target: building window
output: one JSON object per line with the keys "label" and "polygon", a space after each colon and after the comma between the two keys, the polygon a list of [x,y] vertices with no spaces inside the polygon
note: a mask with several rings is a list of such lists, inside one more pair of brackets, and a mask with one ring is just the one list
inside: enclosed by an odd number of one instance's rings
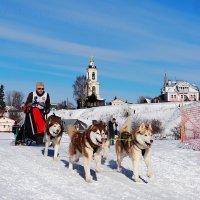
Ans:
{"label": "building window", "polygon": [[95,72],[93,72],[92,75],[92,80],[95,80]]}
{"label": "building window", "polygon": [[96,93],[96,89],[94,85],[92,88],[92,94],[95,94]]}
{"label": "building window", "polygon": [[184,95],[184,101],[187,101],[188,100],[188,96],[186,95]]}

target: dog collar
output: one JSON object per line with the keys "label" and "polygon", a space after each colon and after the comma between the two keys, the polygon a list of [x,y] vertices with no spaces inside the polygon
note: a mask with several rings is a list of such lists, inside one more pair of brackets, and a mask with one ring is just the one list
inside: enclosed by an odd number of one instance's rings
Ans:
{"label": "dog collar", "polygon": [[[88,140],[89,145],[92,147],[95,152],[96,152],[98,148],[99,148],[99,146],[93,143],[88,134],[86,134],[86,137]],[[96,151],[94,150],[95,148],[96,150]]]}
{"label": "dog collar", "polygon": [[140,144],[135,140],[133,140],[133,144],[137,146],[135,147],[137,147],[141,150],[142,150],[144,149],[139,146]]}

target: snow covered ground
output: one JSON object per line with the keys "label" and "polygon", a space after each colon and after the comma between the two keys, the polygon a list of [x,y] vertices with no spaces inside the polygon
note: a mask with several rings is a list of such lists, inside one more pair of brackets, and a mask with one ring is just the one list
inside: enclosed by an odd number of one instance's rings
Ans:
{"label": "snow covered ground", "polygon": [[[114,146],[111,147],[107,162],[102,164],[100,173],[96,174],[94,170],[94,161],[90,169],[93,177],[93,183],[86,183],[84,177],[83,160],[81,159],[74,167],[74,171],[68,170],[68,150],[69,140],[68,135],[64,134],[61,141],[60,154],[60,161],[53,161],[53,149],[48,150],[50,155],[47,159],[43,157],[44,147],[32,146],[28,147],[18,146],[11,146],[10,143],[13,139],[13,135],[8,133],[0,133],[0,199],[13,200],[17,199],[22,200],[30,200],[34,199],[41,200],[51,199],[62,200],[66,199],[75,200],[81,199],[86,200],[118,199],[157,200],[179,200],[195,200],[199,199],[200,187],[200,152],[189,149],[184,149],[179,147],[180,145],[179,141],[171,140],[155,140],[152,147],[152,164],[154,177],[150,179],[146,176],[146,168],[142,159],[139,170],[142,181],[142,183],[135,183],[132,179],[132,164],[128,157],[123,160],[122,164],[123,168],[121,173],[116,171],[116,156]],[[113,107],[113,106],[76,110],[66,111],[62,110],[55,113],[64,118],[78,118],[85,122],[89,125],[93,119],[110,119],[110,117],[116,117],[120,127],[125,119],[124,114],[128,111],[134,120],[136,117],[152,119],[152,118],[161,120],[165,128],[165,135],[170,134],[170,130],[175,124],[180,122],[180,110],[177,104],[154,104],[150,105],[134,105]],[[133,109],[137,110],[134,115]]]}
{"label": "snow covered ground", "polygon": [[63,200],[69,199],[73,200],[84,199],[96,200],[109,199],[124,199],[153,200],[169,199],[193,200],[199,199],[200,187],[200,152],[189,149],[183,149],[178,147],[179,141],[167,140],[155,140],[153,146],[152,160],[154,177],[150,179],[146,177],[146,168],[142,159],[140,165],[140,175],[143,181],[142,183],[138,184],[131,179],[132,175],[132,165],[127,156],[122,163],[123,167],[121,174],[116,171],[116,156],[114,146],[111,147],[108,159],[106,163],[102,164],[100,173],[96,174],[94,170],[94,162],[92,163],[91,172],[94,180],[93,183],[86,183],[84,179],[84,172],[82,158],[74,167],[74,171],[68,170],[68,149],[69,139],[66,133],[62,139],[60,150],[60,161],[53,161],[53,148],[49,149],[49,156],[46,160],[43,156],[44,147],[32,146],[28,147],[18,146],[10,146],[10,140],[0,140],[0,157],[1,161],[0,170],[0,193],[1,199],[13,200],[18,199],[28,200],[35,199],[40,200],[52,199]]}
{"label": "snow covered ground", "polygon": [[[106,106],[87,109],[69,110],[59,110],[54,113],[62,118],[71,119],[77,119],[81,120],[90,126],[93,120],[108,122],[111,118],[115,117],[119,125],[119,130],[127,117],[127,113],[131,117],[133,121],[142,119],[142,121],[155,119],[161,121],[164,129],[162,135],[163,136],[167,136],[171,135],[171,129],[180,124],[181,120],[181,112],[180,103],[176,102],[166,103],[144,104],[128,104],[116,106]],[[195,104],[200,104],[200,103],[196,102],[184,102],[184,108],[188,107]]]}

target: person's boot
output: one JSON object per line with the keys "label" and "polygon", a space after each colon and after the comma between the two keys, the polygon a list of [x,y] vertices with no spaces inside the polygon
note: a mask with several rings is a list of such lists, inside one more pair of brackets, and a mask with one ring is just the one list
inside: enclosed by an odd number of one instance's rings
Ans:
{"label": "person's boot", "polygon": [[27,146],[27,144],[26,143],[21,141],[22,140],[19,140],[15,141],[15,146]]}
{"label": "person's boot", "polygon": [[43,134],[41,135],[37,135],[36,138],[36,145],[39,146],[44,146],[43,138]]}
{"label": "person's boot", "polygon": [[26,139],[26,144],[27,146],[31,146],[33,141],[32,139]]}

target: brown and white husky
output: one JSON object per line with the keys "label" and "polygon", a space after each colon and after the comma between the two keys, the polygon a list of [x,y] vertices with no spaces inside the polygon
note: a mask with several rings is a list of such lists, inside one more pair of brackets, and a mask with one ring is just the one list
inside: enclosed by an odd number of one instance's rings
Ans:
{"label": "brown and white husky", "polygon": [[57,116],[55,114],[50,116],[49,116],[46,122],[44,133],[44,137],[43,140],[45,143],[44,156],[47,157],[48,155],[48,149],[51,144],[53,145],[54,149],[54,160],[59,160],[58,156],[58,152],[64,128],[63,127],[63,120],[62,122],[61,117]]}
{"label": "brown and white husky", "polygon": [[103,139],[106,131],[106,125],[102,123],[98,123],[100,124],[95,124],[90,126],[85,132],[81,132],[81,133],[76,130],[74,126],[70,125],[68,125],[68,131],[67,131],[71,139],[69,146],[69,168],[73,170],[73,163],[77,161],[82,156],[84,161],[85,179],[88,182],[92,182],[92,177],[90,173],[90,169],[91,161],[94,157],[94,159],[96,163],[96,172],[100,172],[101,159],[101,155]]}
{"label": "brown and white husky", "polygon": [[146,125],[143,123],[133,132],[131,132],[131,120],[132,119],[128,118],[122,127],[121,132],[120,130],[121,135],[119,139],[119,140],[116,141],[116,146],[115,144],[117,157],[118,171],[122,170],[121,169],[121,163],[123,159],[125,156],[129,156],[133,164],[133,168],[134,178],[135,182],[140,182],[139,175],[139,160],[140,162],[142,155],[147,168],[147,176],[150,177],[152,176],[151,155],[151,144],[153,143],[152,134],[152,130],[151,125]]}

